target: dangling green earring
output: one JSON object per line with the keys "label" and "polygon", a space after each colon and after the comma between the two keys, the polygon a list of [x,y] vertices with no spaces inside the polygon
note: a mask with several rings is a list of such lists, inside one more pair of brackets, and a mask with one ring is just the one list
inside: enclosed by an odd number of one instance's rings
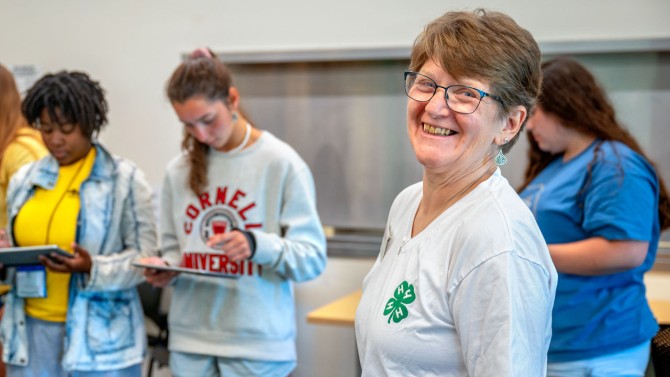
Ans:
{"label": "dangling green earring", "polygon": [[232,115],[232,121],[235,122],[238,120],[238,116],[237,112],[234,112]]}
{"label": "dangling green earring", "polygon": [[[507,158],[504,154],[502,150],[502,145],[497,155],[495,158],[495,162],[498,166],[502,166],[506,164],[508,159]],[[507,144],[510,140],[506,138],[504,138],[503,143],[503,145]]]}
{"label": "dangling green earring", "polygon": [[501,147],[498,153],[496,157],[495,156],[495,161],[496,165],[501,166],[505,165],[507,162],[507,158],[504,154]]}

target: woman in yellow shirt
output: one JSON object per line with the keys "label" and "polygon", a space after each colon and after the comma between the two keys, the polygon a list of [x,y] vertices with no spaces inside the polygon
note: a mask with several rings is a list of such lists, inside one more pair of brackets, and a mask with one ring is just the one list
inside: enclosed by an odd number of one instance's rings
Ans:
{"label": "woman in yellow shirt", "polygon": [[[97,140],[97,134],[106,123],[107,104],[101,85],[82,72],[60,72],[42,77],[28,92],[21,107],[28,122],[39,131],[49,152],[48,156],[19,171],[12,177],[7,194],[8,235],[12,244],[19,246],[55,244],[73,254],[72,258],[41,257],[42,266],[29,266],[20,275],[8,268],[13,288],[7,296],[6,311],[0,327],[0,334],[4,343],[3,358],[10,376],[131,377],[139,376],[146,347],[142,308],[135,286],[143,280],[141,272],[130,265],[135,259],[156,253],[155,215],[151,203],[152,192],[141,171],[132,162],[111,154]],[[26,291],[25,286],[41,288]]]}
{"label": "woman in yellow shirt", "polygon": [[0,228],[4,228],[7,224],[6,203],[6,192],[11,176],[24,164],[37,160],[46,155],[47,151],[38,132],[30,127],[21,113],[21,99],[14,78],[9,70],[0,64]]}
{"label": "woman in yellow shirt", "polygon": [[[0,241],[5,238],[5,227],[7,223],[6,202],[6,191],[11,177],[22,165],[36,160],[46,155],[47,151],[38,132],[29,127],[21,112],[21,98],[12,73],[6,68],[0,64]],[[5,377],[5,366],[0,359],[0,377]],[[0,311],[0,317],[2,319],[3,307]],[[0,344],[0,354],[2,349]]]}

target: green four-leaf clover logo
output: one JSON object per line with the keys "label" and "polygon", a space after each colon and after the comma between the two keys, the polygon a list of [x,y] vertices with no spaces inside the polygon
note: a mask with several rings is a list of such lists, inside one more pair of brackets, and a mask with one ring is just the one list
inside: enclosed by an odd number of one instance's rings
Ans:
{"label": "green four-leaf clover logo", "polygon": [[404,281],[394,290],[394,297],[390,298],[385,307],[384,312],[384,316],[389,315],[388,323],[390,323],[392,318],[396,324],[408,316],[408,310],[405,305],[412,303],[416,298],[414,290],[414,286],[406,281]]}

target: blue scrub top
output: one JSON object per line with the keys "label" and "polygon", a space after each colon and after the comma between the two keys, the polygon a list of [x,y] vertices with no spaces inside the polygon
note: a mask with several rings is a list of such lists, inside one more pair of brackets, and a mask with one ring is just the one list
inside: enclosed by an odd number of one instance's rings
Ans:
{"label": "blue scrub top", "polygon": [[600,237],[610,240],[633,240],[649,242],[648,255],[641,266],[624,272],[599,276],[584,276],[560,273],[553,312],[553,333],[548,356],[549,362],[573,361],[606,355],[638,345],[652,338],[659,329],[646,300],[643,274],[652,267],[656,254],[660,232],[658,212],[659,184],[654,168],[640,155],[621,143],[597,140],[584,151],[565,163],[559,155],[519,194],[532,211],[548,244],[558,244],[578,241],[593,237]]}

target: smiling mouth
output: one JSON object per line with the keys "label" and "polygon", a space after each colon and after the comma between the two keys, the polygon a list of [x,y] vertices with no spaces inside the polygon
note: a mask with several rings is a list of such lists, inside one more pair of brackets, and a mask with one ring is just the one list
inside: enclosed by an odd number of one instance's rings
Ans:
{"label": "smiling mouth", "polygon": [[449,129],[441,128],[432,126],[425,123],[423,123],[423,131],[432,135],[443,136],[448,136],[452,135],[457,134],[457,132]]}

